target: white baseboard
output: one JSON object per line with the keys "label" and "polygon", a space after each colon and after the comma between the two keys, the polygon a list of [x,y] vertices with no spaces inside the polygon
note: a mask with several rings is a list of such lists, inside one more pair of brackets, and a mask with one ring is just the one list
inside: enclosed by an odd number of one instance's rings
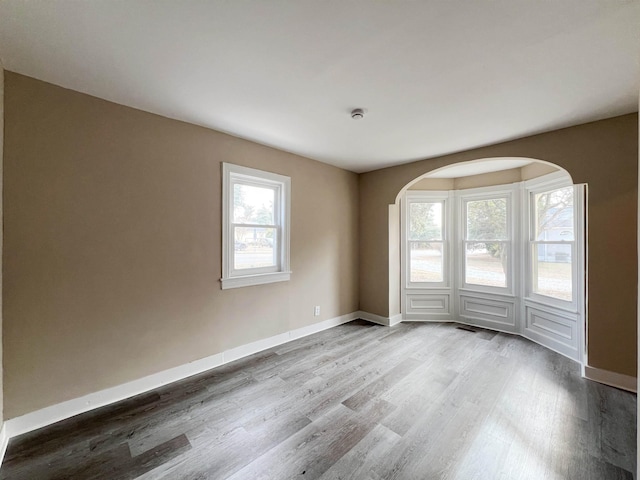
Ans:
{"label": "white baseboard", "polygon": [[607,385],[632,392],[637,393],[637,378],[632,376],[622,374],[588,366],[584,366],[583,376],[588,379]]}
{"label": "white baseboard", "polygon": [[0,430],[0,464],[4,457],[7,449],[9,438],[6,427],[6,422],[4,422],[1,429]]}
{"label": "white baseboard", "polygon": [[[5,421],[0,434],[0,448],[5,448],[9,438],[49,425],[82,413],[138,395],[168,384],[203,372],[230,362],[302,337],[310,335],[351,321],[360,318],[359,311],[348,314],[296,329],[274,336],[244,345],[198,360],[129,382],[57,404]],[[4,456],[4,452],[0,458],[0,464]]]}
{"label": "white baseboard", "polygon": [[386,317],[371,313],[363,311],[358,312],[360,318],[367,321],[381,325],[388,326],[392,326],[397,324],[402,321],[402,315],[398,314],[391,317]]}
{"label": "white baseboard", "polygon": [[[250,355],[348,322],[360,318],[380,325],[391,326],[401,322],[403,317],[397,314],[389,318],[362,311],[358,311],[327,320],[244,345],[198,360],[129,382],[51,406],[5,421],[0,430],[0,465],[4,456],[10,438],[20,435],[94,409],[120,401],[186,378]],[[583,376],[594,381],[637,393],[637,378],[592,367],[585,366]]]}

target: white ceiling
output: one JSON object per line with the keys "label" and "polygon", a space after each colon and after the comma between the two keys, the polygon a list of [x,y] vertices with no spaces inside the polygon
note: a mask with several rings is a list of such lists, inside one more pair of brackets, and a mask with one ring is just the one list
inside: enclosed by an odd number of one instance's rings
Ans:
{"label": "white ceiling", "polygon": [[[0,5],[0,58],[6,69],[126,105],[208,127],[359,172],[440,155],[585,122],[638,111],[640,2],[619,0],[451,0],[445,1],[313,0],[140,0],[46,1],[1,0]],[[365,108],[365,118],[354,122],[348,113],[355,107]]]}

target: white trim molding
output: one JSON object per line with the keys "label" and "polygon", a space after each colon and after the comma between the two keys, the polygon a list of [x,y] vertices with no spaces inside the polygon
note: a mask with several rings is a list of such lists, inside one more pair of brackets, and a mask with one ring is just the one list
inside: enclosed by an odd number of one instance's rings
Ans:
{"label": "white trim molding", "polygon": [[394,315],[390,317],[386,317],[371,313],[363,311],[357,312],[359,316],[358,318],[374,323],[385,326],[394,326],[402,321],[402,314]]}
{"label": "white trim molding", "polygon": [[586,365],[584,369],[583,377],[590,380],[617,388],[632,392],[637,394],[637,377],[630,376],[593,367]]}
{"label": "white trim molding", "polygon": [[5,421],[0,434],[0,453],[0,464],[4,456],[4,451],[10,438],[50,425],[57,422],[152,390],[206,371],[222,365],[279,345],[361,318],[358,311],[285,332],[281,334],[230,349],[223,352],[129,382],[57,404]]}
{"label": "white trim molding", "polygon": [[4,422],[1,429],[0,430],[0,465],[4,458],[8,445],[9,440],[9,436],[7,430],[6,422]]}
{"label": "white trim molding", "polygon": [[[228,163],[222,163],[222,269],[221,288],[225,289],[259,285],[290,280],[290,243],[291,177]],[[235,263],[236,228],[265,229],[274,231],[270,239],[273,249],[273,265],[261,267],[239,268]],[[235,195],[234,186],[255,187],[272,192],[273,198],[271,214],[272,218],[269,224],[257,222],[258,224],[247,223],[249,219],[234,221]]]}
{"label": "white trim molding", "polygon": [[291,277],[291,271],[287,271],[285,272],[280,272],[266,273],[242,276],[237,277],[221,278],[220,281],[223,289],[235,288],[249,286],[259,285],[285,281],[289,281]]}

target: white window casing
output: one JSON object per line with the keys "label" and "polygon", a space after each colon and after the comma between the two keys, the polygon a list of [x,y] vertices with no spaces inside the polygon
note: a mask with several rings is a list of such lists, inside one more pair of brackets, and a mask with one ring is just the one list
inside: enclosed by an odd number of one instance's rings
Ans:
{"label": "white window casing", "polygon": [[[459,203],[458,229],[460,241],[459,247],[459,288],[463,290],[467,289],[504,294],[512,296],[515,294],[514,288],[515,268],[514,256],[517,256],[516,245],[514,241],[515,235],[513,216],[517,199],[515,195],[514,185],[508,188],[487,187],[457,192]],[[486,282],[470,281],[470,272],[467,262],[467,249],[480,244],[500,244],[505,251],[501,256],[504,263],[504,284],[500,285],[488,280]],[[473,203],[481,203],[490,201],[504,201],[505,213],[505,229],[500,238],[491,238],[487,236],[475,237],[469,232],[468,206]]]}
{"label": "white window casing", "polygon": [[[406,273],[406,288],[426,286],[433,288],[441,287],[448,288],[451,280],[449,254],[450,233],[449,218],[449,192],[415,192],[408,191],[403,209],[404,221],[410,228],[403,235],[403,248],[406,248],[406,262],[403,269]],[[412,253],[414,246],[420,247],[425,245],[434,252],[440,251],[440,271],[436,273],[431,267],[427,269],[432,271],[421,278],[412,278],[415,271],[414,259]],[[434,217],[430,220],[437,233],[418,235],[412,238],[411,229],[411,213],[414,206],[426,207]]]}
{"label": "white window casing", "polygon": [[[290,177],[228,163],[222,163],[222,268],[221,289],[228,289],[290,280]],[[253,232],[253,237],[246,240],[247,232]],[[244,199],[243,194],[249,193],[250,199]]]}
{"label": "white window casing", "polygon": [[[548,180],[544,182],[526,182],[526,190],[528,197],[527,221],[528,225],[528,233],[526,255],[528,270],[525,280],[525,298],[529,300],[574,312],[578,311],[581,298],[580,285],[584,282],[581,278],[584,270],[584,242],[581,238],[584,227],[584,188],[580,185],[572,185],[562,178]],[[572,214],[570,230],[572,235],[563,238],[564,232],[560,232],[559,237],[551,239],[538,238],[536,219],[536,197],[543,194],[551,194],[566,189],[571,189],[573,196],[573,202],[570,209]],[[537,284],[537,266],[540,255],[539,249],[544,249],[545,261],[550,254],[556,257],[566,252],[571,271],[571,287],[568,293],[571,298],[562,298],[557,294],[549,293],[545,294]],[[547,252],[547,248],[552,252]]]}

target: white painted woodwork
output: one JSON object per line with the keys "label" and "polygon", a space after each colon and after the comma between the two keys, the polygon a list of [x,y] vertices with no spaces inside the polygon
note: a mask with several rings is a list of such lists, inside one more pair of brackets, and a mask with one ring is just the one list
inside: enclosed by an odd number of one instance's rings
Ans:
{"label": "white painted woodwork", "polygon": [[[228,163],[222,163],[222,268],[221,289],[227,289],[285,281],[290,280],[290,241],[291,181],[290,177],[273,173]],[[233,182],[250,182],[254,185],[274,189],[274,218],[276,234],[274,240],[274,249],[277,256],[276,264],[270,268],[235,269],[233,260],[235,240],[233,227],[231,227],[233,215]]]}
{"label": "white painted woodwork", "polygon": [[[457,321],[490,329],[521,335],[583,364],[587,363],[585,356],[585,234],[585,186],[574,185],[574,223],[575,241],[565,243],[571,245],[573,290],[571,302],[535,293],[532,287],[532,238],[529,230],[533,228],[531,207],[532,195],[570,186],[570,180],[565,172],[558,172],[535,179],[506,186],[492,187],[446,192],[407,191],[401,202],[401,286],[401,310],[403,319],[413,321]],[[467,202],[493,198],[508,198],[508,245],[511,253],[506,273],[506,287],[501,287],[465,283],[465,206]],[[418,284],[409,281],[409,242],[407,236],[408,206],[412,201],[446,199],[446,233],[445,262],[449,262],[443,282],[436,284]]]}
{"label": "white painted woodwork", "polygon": [[460,311],[459,316],[464,322],[488,328],[515,333],[517,329],[515,313],[516,309],[516,302],[515,298],[502,300],[488,294],[477,294],[473,295],[459,293]]}

